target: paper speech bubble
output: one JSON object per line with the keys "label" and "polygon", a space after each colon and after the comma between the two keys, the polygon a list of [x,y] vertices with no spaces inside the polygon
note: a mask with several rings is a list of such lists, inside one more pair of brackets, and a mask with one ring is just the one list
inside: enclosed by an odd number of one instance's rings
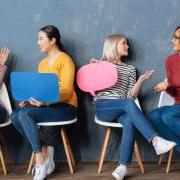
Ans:
{"label": "paper speech bubble", "polygon": [[109,62],[105,61],[102,61],[98,62],[85,65],[80,68],[77,73],[77,83],[79,87],[82,91],[89,92],[94,96],[95,96],[95,91],[102,90],[110,87],[114,85],[117,81],[117,71],[115,65]]}

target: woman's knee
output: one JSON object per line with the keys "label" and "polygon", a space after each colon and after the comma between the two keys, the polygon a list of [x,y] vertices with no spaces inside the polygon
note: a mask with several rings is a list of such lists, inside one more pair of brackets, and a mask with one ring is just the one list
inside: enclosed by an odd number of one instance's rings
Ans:
{"label": "woman's knee", "polygon": [[165,125],[170,126],[171,126],[173,122],[172,118],[174,118],[169,114],[163,114],[162,116],[162,120]]}
{"label": "woman's knee", "polygon": [[151,111],[148,115],[149,119],[153,122],[157,121],[161,119],[160,114],[158,110],[159,109],[155,109]]}

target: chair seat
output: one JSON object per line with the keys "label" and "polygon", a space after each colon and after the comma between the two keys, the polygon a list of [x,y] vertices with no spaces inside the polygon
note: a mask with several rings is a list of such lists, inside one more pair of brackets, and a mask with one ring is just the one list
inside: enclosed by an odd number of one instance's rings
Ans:
{"label": "chair seat", "polygon": [[107,122],[99,120],[96,116],[95,117],[94,121],[98,124],[104,126],[111,127],[115,127],[122,128],[123,126],[123,125],[117,122]]}
{"label": "chair seat", "polygon": [[51,122],[43,122],[37,124],[40,126],[62,126],[71,124],[77,122],[77,118],[74,118],[74,119],[66,121]]}
{"label": "chair seat", "polygon": [[11,124],[11,121],[10,120],[4,123],[0,123],[0,128],[3,127],[7,126]]}

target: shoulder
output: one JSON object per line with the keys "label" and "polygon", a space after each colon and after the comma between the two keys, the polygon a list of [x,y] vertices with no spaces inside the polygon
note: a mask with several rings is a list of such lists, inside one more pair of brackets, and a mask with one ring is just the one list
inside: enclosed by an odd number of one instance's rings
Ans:
{"label": "shoulder", "polygon": [[67,53],[63,52],[61,52],[58,57],[58,60],[63,62],[64,61],[72,61],[72,59]]}
{"label": "shoulder", "polygon": [[170,55],[166,58],[166,63],[168,63],[172,61],[176,58],[177,58],[178,55],[175,53],[174,53]]}
{"label": "shoulder", "polygon": [[126,68],[131,72],[132,72],[136,71],[136,69],[133,65],[125,64],[126,63],[123,64],[125,68]]}

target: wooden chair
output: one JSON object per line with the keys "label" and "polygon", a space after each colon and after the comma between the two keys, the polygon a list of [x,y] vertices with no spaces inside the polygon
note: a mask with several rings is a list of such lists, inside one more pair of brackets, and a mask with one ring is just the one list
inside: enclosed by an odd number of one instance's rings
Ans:
{"label": "wooden chair", "polygon": [[[167,93],[164,91],[162,92],[161,92],[159,100],[158,107],[160,107],[168,105],[173,105],[175,101],[173,97],[172,97]],[[172,148],[169,152],[168,160],[166,170],[167,173],[171,172],[170,171],[170,167],[172,159],[173,154],[173,150]],[[161,154],[158,162],[159,166],[161,163],[163,158],[163,154]]]}
{"label": "wooden chair", "polygon": [[[4,83],[3,83],[0,90],[0,102],[6,109],[9,117],[10,117],[10,116],[12,112],[11,104],[10,103],[9,96],[7,90],[7,89]],[[2,168],[4,175],[7,175],[7,172],[4,160],[3,154],[1,148],[0,150],[0,159],[2,167]],[[8,118],[6,122],[0,124],[0,128],[6,127],[7,126],[11,124],[11,122],[10,118]],[[3,137],[4,136],[0,136],[1,140],[2,142],[3,140],[3,144],[5,144],[7,148],[6,142]]]}
{"label": "wooden chair", "polygon": [[[106,127],[105,137],[104,138],[101,152],[99,160],[98,171],[98,173],[101,173],[102,168],[105,157],[107,147],[109,140],[111,129],[112,127],[119,128],[123,128],[123,125],[119,123],[113,122],[106,122],[99,120],[95,115],[95,122],[98,124]],[[139,166],[140,166],[141,173],[145,174],[144,173],[144,168],[140,154],[139,149],[136,141],[134,145],[134,150],[136,158],[137,161]],[[137,99],[135,101],[138,107],[140,108],[140,105]]]}
{"label": "wooden chair", "polygon": [[[60,129],[60,135],[61,135],[64,147],[66,156],[70,171],[71,175],[74,172],[75,162],[73,153],[67,136],[66,134],[65,127],[66,126],[74,123],[77,122],[77,118],[73,118],[75,119],[72,119],[68,121],[52,122],[46,122],[38,123],[38,126],[42,127],[49,126],[49,127],[52,126],[58,126],[62,127]],[[34,157],[35,157],[34,153],[32,153],[28,168],[27,173],[28,174],[30,174],[32,167],[32,166],[34,162]]]}

